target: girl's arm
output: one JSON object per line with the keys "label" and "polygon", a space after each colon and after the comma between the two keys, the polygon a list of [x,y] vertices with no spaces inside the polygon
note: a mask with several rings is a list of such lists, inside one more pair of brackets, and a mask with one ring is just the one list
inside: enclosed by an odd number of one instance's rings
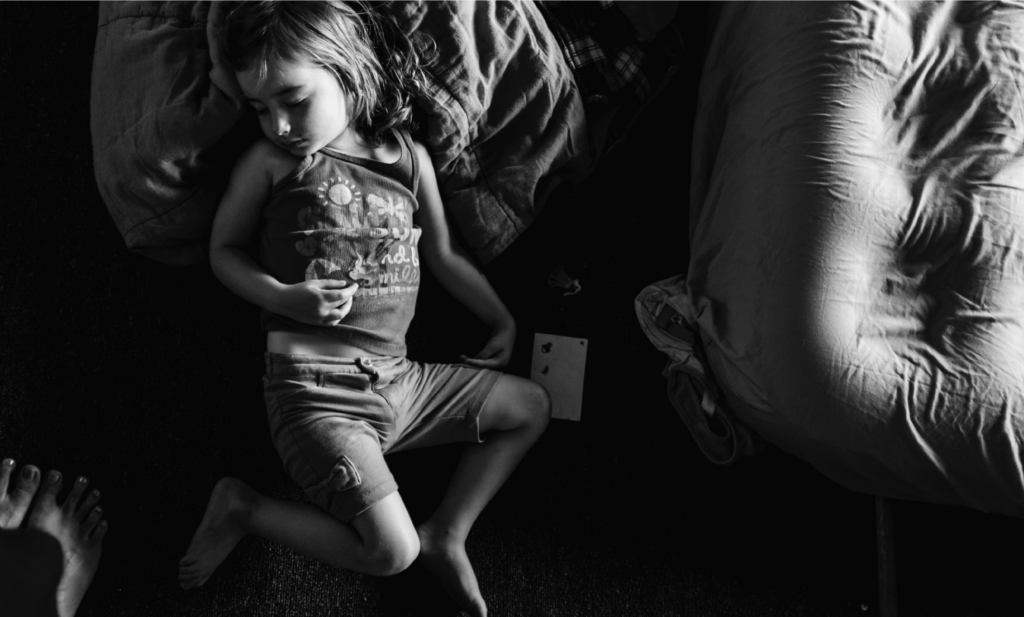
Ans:
{"label": "girl's arm", "polygon": [[249,255],[245,248],[258,231],[262,208],[269,197],[273,183],[273,164],[280,161],[282,153],[267,140],[261,139],[246,151],[237,162],[228,186],[214,218],[211,235],[210,256],[212,270],[219,280],[233,292],[248,301],[272,312],[315,325],[335,325],[348,313],[357,285],[346,285],[344,281],[322,280],[306,281],[296,285],[283,284],[271,275]]}
{"label": "girl's arm", "polygon": [[434,275],[451,294],[493,330],[491,338],[483,349],[473,359],[462,355],[462,360],[468,364],[486,368],[498,368],[506,365],[510,359],[516,335],[515,321],[475,262],[453,237],[443,207],[432,162],[425,148],[417,142],[416,149],[420,167],[420,181],[417,196],[419,207],[415,220],[422,230],[419,247],[422,260]]}

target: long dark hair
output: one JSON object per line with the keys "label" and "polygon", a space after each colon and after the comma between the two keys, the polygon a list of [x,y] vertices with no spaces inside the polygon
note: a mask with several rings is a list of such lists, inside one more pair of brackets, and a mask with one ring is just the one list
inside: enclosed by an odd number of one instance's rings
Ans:
{"label": "long dark hair", "polygon": [[436,53],[429,38],[420,50],[387,12],[375,9],[362,2],[344,2],[337,0],[292,2],[277,0],[237,2],[228,13],[219,43],[228,67],[237,72],[258,69],[260,81],[266,77],[268,62],[274,59],[296,60],[305,59],[332,72],[350,100],[352,125],[360,136],[372,146],[379,146],[388,132],[400,128],[417,129],[413,114],[413,98],[427,93],[427,75],[424,68],[434,61]]}

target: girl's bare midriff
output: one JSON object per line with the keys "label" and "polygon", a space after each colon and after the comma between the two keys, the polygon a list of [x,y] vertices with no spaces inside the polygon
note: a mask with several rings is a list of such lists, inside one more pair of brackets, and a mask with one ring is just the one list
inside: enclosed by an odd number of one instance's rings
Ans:
{"label": "girl's bare midriff", "polygon": [[282,331],[269,331],[267,338],[267,348],[270,353],[308,355],[352,358],[363,357],[375,357],[379,355],[354,346],[311,334]]}

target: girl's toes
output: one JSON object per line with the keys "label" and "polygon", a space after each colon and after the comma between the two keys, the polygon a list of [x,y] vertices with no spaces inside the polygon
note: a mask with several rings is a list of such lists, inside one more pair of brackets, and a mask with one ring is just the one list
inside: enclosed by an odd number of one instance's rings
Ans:
{"label": "girl's toes", "polygon": [[77,509],[77,517],[80,523],[84,523],[87,518],[100,499],[100,492],[97,490],[93,490],[88,492]]}
{"label": "girl's toes", "polygon": [[88,485],[88,480],[84,477],[79,477],[73,485],[69,494],[64,502],[62,508],[67,516],[75,513],[78,508],[79,502]]}

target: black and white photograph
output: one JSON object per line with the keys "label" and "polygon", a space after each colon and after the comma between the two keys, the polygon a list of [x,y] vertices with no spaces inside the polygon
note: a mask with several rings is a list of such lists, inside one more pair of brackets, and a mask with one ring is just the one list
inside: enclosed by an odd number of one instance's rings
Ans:
{"label": "black and white photograph", "polygon": [[780,1],[556,0],[0,1],[0,107],[4,121],[0,237],[0,616],[16,617],[1015,617],[1024,610],[1024,2],[935,0]]}

